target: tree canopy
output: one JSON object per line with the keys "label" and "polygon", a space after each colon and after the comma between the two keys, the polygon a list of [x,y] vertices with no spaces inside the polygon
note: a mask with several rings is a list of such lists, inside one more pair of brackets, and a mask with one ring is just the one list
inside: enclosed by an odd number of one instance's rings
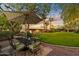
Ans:
{"label": "tree canopy", "polygon": [[79,15],[79,4],[75,4],[71,3],[72,4],[66,3],[68,4],[60,4],[60,5],[62,9],[62,14],[61,12],[63,20],[66,26],[66,27],[70,28],[74,28],[75,30],[75,27],[79,25],[76,25],[76,21],[77,23],[76,18],[78,21]]}
{"label": "tree canopy", "polygon": [[68,21],[75,20],[77,17],[78,19],[79,13],[79,4],[61,4],[62,8],[62,17],[64,21]]}
{"label": "tree canopy", "polygon": [[[24,11],[33,12],[37,14],[42,18],[46,18],[46,17],[48,14],[50,10],[51,4],[46,4],[48,3],[44,4],[40,3],[41,4],[33,3],[28,3],[30,4],[26,3],[28,4],[22,3],[18,3],[14,4],[16,3],[12,4],[13,3],[9,4],[5,4],[5,7],[9,9],[7,10],[11,9],[13,11]],[[0,7],[1,11],[3,8]]]}

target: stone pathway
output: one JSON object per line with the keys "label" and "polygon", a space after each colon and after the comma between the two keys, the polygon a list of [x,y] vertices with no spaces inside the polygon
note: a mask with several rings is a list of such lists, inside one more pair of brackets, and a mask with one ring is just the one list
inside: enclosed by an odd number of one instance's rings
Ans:
{"label": "stone pathway", "polygon": [[79,56],[79,47],[71,47],[63,46],[53,45],[45,43],[42,43],[42,46],[41,44],[43,51],[44,49],[43,53],[45,54],[41,54],[45,56],[47,55],[48,56]]}
{"label": "stone pathway", "polygon": [[0,41],[0,46],[1,44],[2,48],[7,47],[9,45],[9,41],[7,40],[5,41]]}
{"label": "stone pathway", "polygon": [[[79,47],[70,47],[57,45],[53,45],[45,43],[41,43],[40,48],[41,48],[41,52],[40,56],[79,56]],[[9,45],[8,41],[3,41],[5,42],[0,42],[0,45],[4,45],[2,46],[5,47]],[[25,56],[26,52],[25,54],[25,51],[20,52],[16,53],[16,55],[23,56]]]}

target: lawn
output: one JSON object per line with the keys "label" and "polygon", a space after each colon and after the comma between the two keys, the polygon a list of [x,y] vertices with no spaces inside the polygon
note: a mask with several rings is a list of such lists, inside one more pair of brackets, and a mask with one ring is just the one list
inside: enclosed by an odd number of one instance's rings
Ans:
{"label": "lawn", "polygon": [[37,36],[37,37],[41,39],[38,39],[43,42],[49,43],[50,44],[57,45],[70,46],[79,47],[79,34],[71,32],[56,32],[52,33],[42,33]]}

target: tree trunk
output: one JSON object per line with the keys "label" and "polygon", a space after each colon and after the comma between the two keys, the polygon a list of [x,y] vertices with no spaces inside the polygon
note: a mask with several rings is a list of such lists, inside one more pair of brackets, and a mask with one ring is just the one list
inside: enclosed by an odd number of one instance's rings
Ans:
{"label": "tree trunk", "polygon": [[44,31],[46,32],[47,31],[47,27],[45,21],[46,20],[43,20],[44,24]]}
{"label": "tree trunk", "polygon": [[51,30],[51,20],[50,22],[50,32]]}
{"label": "tree trunk", "polygon": [[27,29],[29,32],[29,28],[30,24],[27,24]]}

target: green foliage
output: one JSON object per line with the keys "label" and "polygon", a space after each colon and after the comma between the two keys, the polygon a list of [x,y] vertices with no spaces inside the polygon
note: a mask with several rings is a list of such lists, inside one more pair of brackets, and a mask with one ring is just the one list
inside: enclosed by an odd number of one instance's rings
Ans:
{"label": "green foliage", "polygon": [[16,33],[9,31],[0,31],[0,41],[3,41],[8,39],[13,35]]}
{"label": "green foliage", "polygon": [[60,4],[60,5],[62,9],[62,17],[64,21],[65,25],[65,28],[71,29],[70,28],[72,29],[73,27],[75,30],[75,27],[79,25],[76,25],[76,22],[75,20],[79,17],[79,4],[75,4],[71,3],[73,4]]}
{"label": "green foliage", "polygon": [[41,39],[39,40],[50,44],[59,45],[69,46],[73,46],[76,47],[74,46],[79,47],[79,34],[71,32],[55,32],[53,33],[42,33],[37,36],[37,37]]}
{"label": "green foliage", "polygon": [[0,34],[0,38],[12,36],[10,35],[14,34],[14,32],[6,31],[1,31]]}
{"label": "green foliage", "polygon": [[16,4],[18,3],[14,4],[9,4],[11,8],[12,7],[16,9],[16,11],[22,11],[23,7],[26,11],[31,12],[33,12],[39,15],[44,19],[45,19],[50,10],[50,4],[45,3],[47,4],[40,4],[42,3],[38,4],[34,3],[24,4],[20,3],[22,4]]}
{"label": "green foliage", "polygon": [[20,11],[21,9],[22,3],[12,3],[8,4],[11,5],[9,6],[15,8],[16,11]]}
{"label": "green foliage", "polygon": [[2,24],[6,23],[5,17],[4,16],[0,16],[0,25],[4,25]]}
{"label": "green foliage", "polygon": [[37,4],[33,4],[29,3],[30,4],[26,4],[26,7],[28,11],[35,11]]}
{"label": "green foliage", "polygon": [[21,22],[16,20],[15,21],[11,21],[7,20],[7,18],[5,16],[1,15],[0,18],[0,26],[2,29],[3,30],[7,30],[8,29],[10,31],[19,32],[21,28]]}
{"label": "green foliage", "polygon": [[3,29],[7,29],[8,25],[7,24],[8,22],[5,16],[1,15],[0,18],[0,27]]}
{"label": "green foliage", "polygon": [[50,6],[52,5],[49,4],[40,4],[39,7],[39,11],[38,12],[40,13],[38,13],[43,19],[47,19],[46,18],[50,10]]}
{"label": "green foliage", "polygon": [[62,13],[62,17],[65,22],[70,22],[68,21],[75,20],[79,15],[79,4],[62,4],[62,11],[63,9]]}

